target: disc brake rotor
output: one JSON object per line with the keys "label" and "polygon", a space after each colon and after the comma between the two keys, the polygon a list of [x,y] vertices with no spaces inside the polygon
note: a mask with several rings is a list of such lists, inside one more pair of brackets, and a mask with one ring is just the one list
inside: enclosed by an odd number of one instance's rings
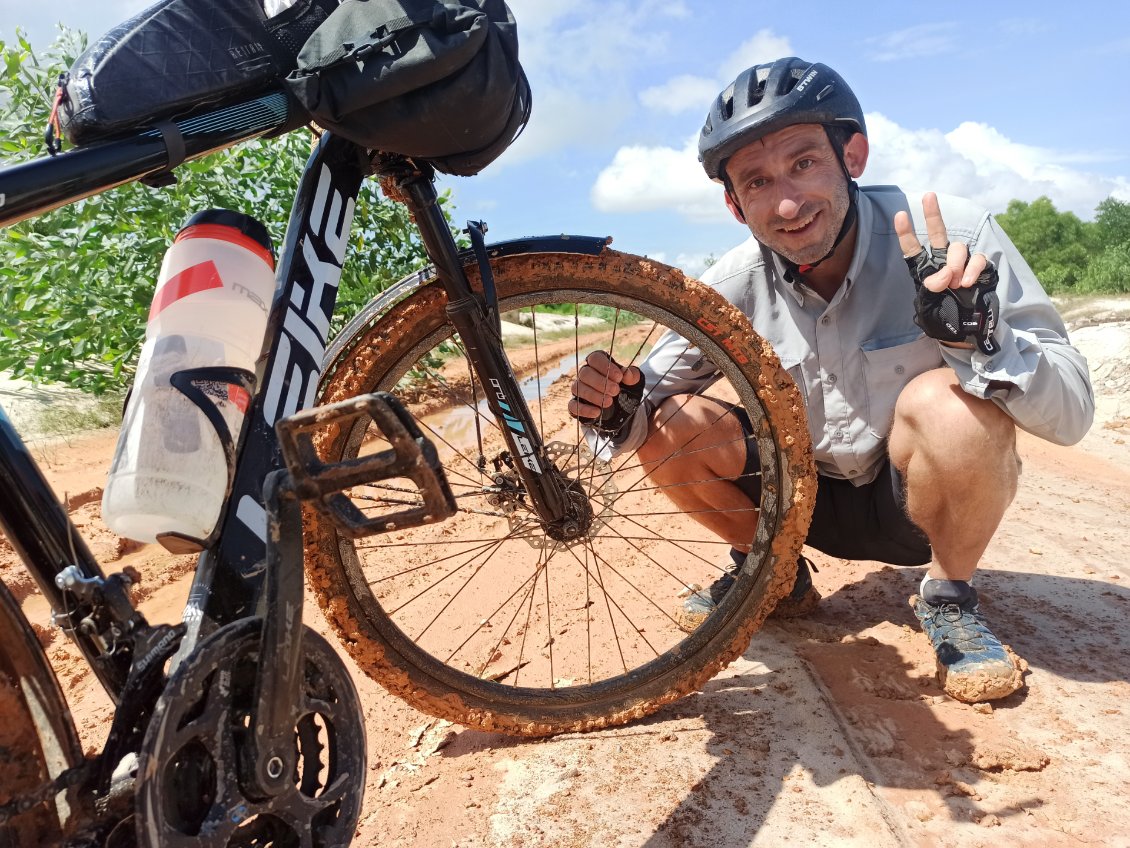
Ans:
{"label": "disc brake rotor", "polygon": [[250,766],[252,736],[255,731],[255,685],[261,626],[260,619],[244,619],[223,627],[207,639],[173,674],[158,702],[141,751],[136,793],[138,845],[142,848],[189,848],[250,848],[261,845],[327,848],[349,844],[360,812],[365,776],[365,734],[358,696],[345,666],[325,640],[307,627],[303,632],[304,671],[294,733],[296,761],[293,785],[275,797],[263,799],[246,794],[240,774]]}
{"label": "disc brake rotor", "polygon": [[[618,492],[610,463],[596,458],[586,443],[572,444],[553,440],[545,446],[546,455],[564,478],[573,482],[578,495],[588,498],[592,518],[586,531],[574,541],[580,542],[595,536],[613,515],[612,508]],[[508,510],[507,517],[512,537],[522,539],[536,549],[561,546],[563,543],[548,536],[530,510]]]}

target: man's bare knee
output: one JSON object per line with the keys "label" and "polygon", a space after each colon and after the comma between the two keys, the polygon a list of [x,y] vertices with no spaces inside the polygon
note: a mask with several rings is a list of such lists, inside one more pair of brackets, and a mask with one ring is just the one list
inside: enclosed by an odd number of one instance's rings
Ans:
{"label": "man's bare knee", "polygon": [[964,391],[951,370],[944,368],[927,372],[916,378],[904,389],[896,404],[889,446],[892,461],[903,471],[914,453],[924,450],[946,454],[954,458],[983,452],[1013,455],[1015,450],[1015,425],[1010,417],[991,401],[975,397]]}

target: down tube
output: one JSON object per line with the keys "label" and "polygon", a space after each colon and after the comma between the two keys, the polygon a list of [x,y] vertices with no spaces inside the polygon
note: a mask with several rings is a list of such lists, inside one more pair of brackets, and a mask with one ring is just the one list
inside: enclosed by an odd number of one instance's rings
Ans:
{"label": "down tube", "polygon": [[306,166],[294,204],[276,274],[276,289],[268,321],[268,329],[257,371],[257,390],[245,430],[232,489],[222,520],[222,531],[217,545],[201,555],[185,614],[189,648],[215,627],[256,613],[265,575],[267,519],[263,503],[263,483],[268,474],[283,465],[273,425],[280,419],[313,404],[358,193],[370,166],[364,149],[326,133]]}

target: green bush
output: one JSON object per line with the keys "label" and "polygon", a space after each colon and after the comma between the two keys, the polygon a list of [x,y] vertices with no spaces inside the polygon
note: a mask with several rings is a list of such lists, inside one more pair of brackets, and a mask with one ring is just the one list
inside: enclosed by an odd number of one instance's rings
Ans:
{"label": "green bush", "polygon": [[1010,201],[1006,212],[996,216],[999,222],[1049,293],[1124,293],[1130,291],[1130,204],[1110,197],[1098,204],[1094,222],[1084,222],[1071,212],[1058,212],[1049,198],[1041,197],[1030,203],[1018,200]]}
{"label": "green bush", "polygon": [[1107,293],[1130,294],[1130,240],[1107,248],[1091,259],[1086,268],[1082,279],[1075,290],[1081,293]]}
{"label": "green bush", "polygon": [[[95,393],[128,385],[135,365],[162,256],[178,230],[194,212],[211,207],[231,208],[263,220],[277,245],[281,243],[298,181],[311,148],[311,134],[298,130],[280,139],[253,141],[177,168],[178,183],[156,191],[135,182],[0,230],[0,369],[34,380],[63,382]],[[344,319],[375,294],[423,263],[425,255],[406,208],[383,197],[373,179],[363,185],[354,217],[350,254],[340,285],[336,330]],[[43,155],[43,134],[58,73],[70,65],[85,43],[85,35],[65,30],[52,46],[38,55],[20,34],[15,45],[0,43],[0,148],[6,165]]]}

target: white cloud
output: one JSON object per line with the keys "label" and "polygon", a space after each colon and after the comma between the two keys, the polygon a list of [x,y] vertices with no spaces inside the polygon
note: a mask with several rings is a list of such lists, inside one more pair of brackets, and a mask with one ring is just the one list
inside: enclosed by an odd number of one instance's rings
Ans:
{"label": "white cloud", "polygon": [[794,50],[788,38],[778,35],[769,29],[762,29],[739,46],[719,67],[721,82],[715,93],[734,79],[744,70],[754,65],[769,62],[779,58],[794,55]]}
{"label": "white cloud", "polygon": [[669,80],[664,84],[646,89],[639,96],[640,102],[646,107],[654,111],[672,114],[677,114],[688,111],[700,111],[705,113],[711,101],[722,87],[715,79],[688,75],[680,75]]}
{"label": "white cloud", "polygon": [[656,21],[657,15],[653,9],[655,0],[617,0],[613,2],[597,2],[593,0],[574,0],[566,4],[546,3],[542,0],[510,0],[509,5],[517,20],[522,63],[532,79],[537,78],[540,85],[563,85],[581,80],[608,83],[611,73],[636,66],[649,57],[664,55],[670,46],[671,29]]}
{"label": "white cloud", "polygon": [[706,113],[713,98],[741,72],[754,65],[791,55],[793,51],[790,41],[768,29],[763,29],[744,42],[720,64],[715,76],[679,75],[660,85],[646,89],[639,95],[641,104],[654,111],[671,114],[690,112]]}
{"label": "white cloud", "polygon": [[[894,184],[910,192],[931,190],[970,198],[994,212],[1003,212],[1011,199],[1032,200],[1046,194],[1058,208],[1090,219],[1098,203],[1109,196],[1130,200],[1130,180],[1124,177],[1106,177],[1075,166],[1105,158],[1099,155],[1061,152],[1014,142],[992,127],[967,121],[949,132],[933,129],[905,129],[877,112],[866,115],[871,143],[870,157],[862,184]],[[691,138],[683,148],[622,146],[596,179],[590,194],[595,207],[604,212],[625,213],[668,211],[692,220],[726,221],[730,218],[722,203],[721,188],[705,178],[697,159],[697,138]]]}
{"label": "white cloud", "polygon": [[541,0],[507,0],[518,23],[521,59],[533,89],[534,107],[531,123],[506,157],[509,162],[527,159],[577,144],[610,147],[613,134],[637,109],[638,91],[631,86],[632,68],[669,54],[673,32],[669,21],[691,14],[684,2],[664,3],[659,0],[617,0],[610,2],[575,0],[567,4],[546,3]]}
{"label": "white cloud", "polygon": [[617,130],[630,112],[630,99],[626,96],[610,95],[600,100],[590,99],[580,92],[563,88],[544,87],[533,91],[533,107],[530,121],[520,137],[507,151],[506,156],[491,169],[496,172],[500,165],[528,161],[565,147],[584,147],[603,152],[611,147]]}
{"label": "white cloud", "polygon": [[697,135],[680,150],[667,147],[624,146],[617,151],[611,163],[598,175],[590,194],[593,205],[602,212],[615,213],[672,210],[695,220],[727,220],[729,215],[724,206],[721,187],[708,179],[697,160]]}
{"label": "white cloud", "polygon": [[910,130],[897,125],[878,112],[867,115],[872,154],[864,177],[867,183],[893,183],[909,191],[934,190],[971,198],[995,212],[1003,211],[1011,199],[1031,200],[1046,194],[1061,211],[1072,211],[1084,218],[1092,217],[1096,204],[1113,193],[1120,197],[1130,192],[1130,181],[1123,177],[1107,177],[1075,166],[1107,158],[1101,155],[1064,152],[1017,143],[984,123],[964,122],[947,134],[939,130]]}
{"label": "white cloud", "polygon": [[958,45],[957,37],[959,34],[958,23],[944,23],[924,24],[870,38],[866,42],[874,48],[869,56],[872,60],[882,62],[935,56],[954,52]]}
{"label": "white cloud", "polygon": [[648,254],[649,259],[672,266],[681,270],[688,276],[699,278],[709,265],[720,257],[712,253],[680,253],[672,258],[664,251]]}

